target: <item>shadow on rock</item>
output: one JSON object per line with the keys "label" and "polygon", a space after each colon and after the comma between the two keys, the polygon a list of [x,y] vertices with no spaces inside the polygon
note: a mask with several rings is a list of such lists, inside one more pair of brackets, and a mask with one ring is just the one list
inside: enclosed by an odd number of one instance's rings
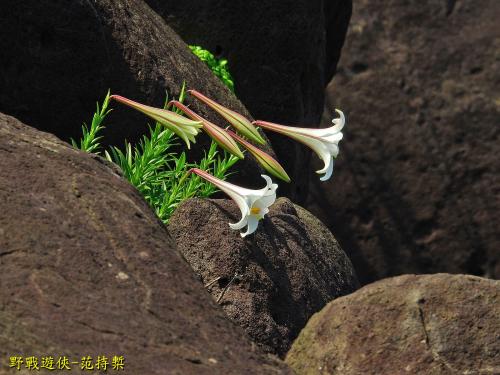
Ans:
{"label": "shadow on rock", "polygon": [[215,304],[177,250],[165,227],[133,186],[123,179],[109,163],[73,149],[52,135],[35,130],[8,116],[0,114],[0,355],[0,374],[9,374],[17,370],[8,367],[8,356],[67,356],[78,363],[83,356],[124,355],[126,374],[265,374],[290,373],[283,363],[261,352],[246,336],[243,330],[229,321],[220,307]]}
{"label": "shadow on rock", "polygon": [[216,300],[225,292],[220,302],[231,319],[243,327],[253,340],[269,352],[284,355],[310,316],[334,298],[350,293],[359,286],[351,263],[330,232],[319,220],[302,208],[291,203],[288,199],[280,198],[270,209],[268,216],[260,222],[259,227],[255,233],[242,239],[238,232],[229,228],[228,223],[239,221],[239,208],[230,200],[192,199],[181,204],[170,220],[169,229],[179,249],[194,270],[203,280]]}

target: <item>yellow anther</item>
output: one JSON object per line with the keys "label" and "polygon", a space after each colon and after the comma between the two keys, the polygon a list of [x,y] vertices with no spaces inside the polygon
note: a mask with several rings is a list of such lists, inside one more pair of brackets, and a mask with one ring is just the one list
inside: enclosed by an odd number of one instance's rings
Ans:
{"label": "yellow anther", "polygon": [[260,208],[256,207],[252,207],[250,210],[251,214],[255,215],[259,215],[261,210]]}

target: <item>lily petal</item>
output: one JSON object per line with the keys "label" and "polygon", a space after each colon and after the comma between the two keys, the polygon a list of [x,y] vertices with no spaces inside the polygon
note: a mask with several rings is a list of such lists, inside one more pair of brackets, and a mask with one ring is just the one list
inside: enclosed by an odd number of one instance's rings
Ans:
{"label": "lily petal", "polygon": [[264,196],[257,202],[255,202],[254,206],[259,208],[263,210],[272,205],[276,199],[276,195],[275,192],[271,192],[273,193]]}
{"label": "lily petal", "polygon": [[335,159],[333,158],[331,158],[326,167],[321,170],[316,171],[317,174],[326,173],[319,179],[322,181],[326,181],[331,178],[333,171],[333,170],[335,163]]}
{"label": "lily petal", "polygon": [[204,171],[194,168],[189,171],[194,173],[212,183],[232,198],[238,206],[241,212],[242,216],[238,223],[228,223],[232,229],[241,229],[247,225],[247,231],[241,234],[243,237],[254,232],[258,225],[258,221],[264,217],[269,211],[269,206],[275,202],[276,198],[276,190],[279,185],[272,183],[270,176],[262,175],[266,182],[266,187],[256,190],[246,189],[219,179]]}
{"label": "lily petal", "polygon": [[255,217],[254,216],[250,216],[248,219],[248,225],[247,229],[244,233],[240,233],[241,237],[243,237],[243,238],[252,233],[257,229],[259,220]]}
{"label": "lily petal", "polygon": [[325,164],[323,169],[317,171],[317,173],[326,173],[319,180],[326,181],[332,176],[334,163],[332,161],[338,156],[339,150],[338,144],[343,138],[342,130],[345,124],[345,117],[342,111],[335,109],[339,117],[332,120],[333,126],[322,129],[314,129],[286,126],[263,121],[254,121],[254,124],[263,128],[283,134],[304,144],[309,147],[323,160]]}
{"label": "lily petal", "polygon": [[243,216],[239,222],[235,223],[229,223],[229,225],[231,228],[232,229],[237,230],[241,229],[247,225],[248,221],[248,216]]}
{"label": "lily petal", "polygon": [[[272,180],[269,176],[265,175],[261,175],[261,177],[265,179],[266,183],[266,187],[256,191],[259,194],[254,194],[259,198],[257,199],[261,199],[268,196],[272,196],[274,193],[274,198],[276,195],[276,191],[278,187],[278,185],[272,182]],[[270,206],[273,202],[274,204],[274,199],[269,205]]]}
{"label": "lily petal", "polygon": [[345,124],[345,117],[344,113],[340,110],[336,108],[335,110],[339,115],[341,117],[334,119],[332,119],[332,123],[335,125],[329,129],[336,132],[342,130]]}

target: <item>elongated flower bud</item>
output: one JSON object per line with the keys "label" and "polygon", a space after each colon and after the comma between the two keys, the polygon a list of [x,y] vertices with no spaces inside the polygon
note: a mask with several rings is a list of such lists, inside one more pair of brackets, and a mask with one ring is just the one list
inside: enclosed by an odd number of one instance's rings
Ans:
{"label": "elongated flower bud", "polygon": [[256,147],[233,132],[227,129],[228,134],[235,139],[251,153],[262,166],[266,171],[275,176],[286,182],[290,182],[291,180],[287,173],[277,160],[270,155]]}
{"label": "elongated flower bud", "polygon": [[243,160],[244,156],[237,144],[231,136],[223,129],[205,119],[178,101],[172,101],[168,104],[174,106],[182,111],[189,117],[193,120],[202,122],[203,129],[220,147],[237,157]]}
{"label": "elongated flower bud", "polygon": [[188,92],[195,97],[209,106],[223,117],[241,134],[251,140],[263,145],[266,143],[253,124],[246,118],[240,114],[225,107],[210,99],[204,95],[195,90],[188,90]]}
{"label": "elongated flower bud", "polygon": [[188,148],[190,148],[190,142],[195,143],[195,136],[199,133],[199,129],[202,125],[201,121],[193,121],[180,115],[168,110],[149,106],[139,103],[118,95],[112,95],[110,98],[137,110],[143,113],[159,123],[172,131],[182,139],[184,140]]}

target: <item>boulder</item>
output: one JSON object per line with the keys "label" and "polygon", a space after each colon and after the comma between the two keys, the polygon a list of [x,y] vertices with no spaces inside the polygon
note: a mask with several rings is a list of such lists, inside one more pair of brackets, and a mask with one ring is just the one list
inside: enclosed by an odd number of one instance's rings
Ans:
{"label": "boulder", "polygon": [[347,250],[362,283],[404,273],[464,273],[493,278],[500,278],[500,238],[497,231],[500,226],[500,202],[498,150],[500,107],[498,88],[500,84],[500,23],[500,1],[488,0],[479,3],[464,1],[442,1],[410,2],[403,0],[378,1],[361,0],[357,3],[336,77],[328,88],[328,102],[324,125],[330,121],[335,106],[347,113],[347,123],[334,179],[320,186],[316,175],[306,207],[323,221]]}
{"label": "boulder", "polygon": [[[349,260],[333,236],[321,222],[301,207],[294,205],[286,198],[280,198],[275,202],[255,233],[243,239],[238,232],[229,228],[228,222],[238,222],[240,213],[236,205],[230,200],[218,199],[191,199],[180,205],[169,222],[169,230],[176,242],[179,250],[207,286],[212,295],[232,320],[244,328],[251,338],[268,352],[284,355],[293,341],[312,314],[318,311],[331,300],[356,290],[358,286],[357,278]],[[227,287],[236,274],[236,279]]]}
{"label": "boulder", "polygon": [[[146,0],[187,43],[199,45],[228,60],[230,71],[234,77],[236,93],[255,118],[291,125],[315,127],[319,124],[324,102],[324,89],[334,74],[351,14],[351,0],[332,0],[328,1],[314,0],[278,0],[262,2],[241,0],[229,1],[208,0],[204,1],[189,0],[181,2],[170,0]],[[275,151],[294,181],[293,185],[283,186],[281,193],[290,197],[293,201],[301,203],[306,196],[308,180],[303,173],[309,166],[309,150],[282,136],[268,133]]]}
{"label": "boulder", "polygon": [[124,357],[126,374],[272,374],[291,373],[283,363],[262,353],[248,340],[243,331],[228,320],[222,310],[213,301],[177,250],[165,227],[134,188],[122,178],[114,167],[98,157],[76,151],[55,137],[26,126],[14,118],[0,114],[0,270],[0,374],[11,374],[7,358],[13,356],[43,356],[66,357],[77,363],[71,367],[79,371],[81,357],[104,355],[110,359],[115,355]]}
{"label": "boulder", "polygon": [[337,299],[329,304],[320,312],[314,315],[300,334],[287,355],[286,361],[298,375],[307,374],[336,374],[340,375],[363,374],[383,375],[396,374],[434,375],[477,374],[500,374],[500,282],[467,275],[436,274],[419,276],[407,275],[383,280],[366,286],[351,295]]}
{"label": "boulder", "polygon": [[[114,0],[74,1],[70,2],[29,0],[23,1],[5,0],[0,2],[0,28],[5,31],[0,41],[0,111],[13,116],[41,130],[52,133],[64,140],[81,137],[81,122],[90,122],[97,101],[101,102],[109,88],[113,92],[150,105],[161,107],[164,103],[166,94],[177,97],[184,80],[189,88],[196,89],[226,106],[250,117],[249,113],[238,100],[190,50],[187,46],[163,20],[141,0]],[[112,104],[115,109],[107,119],[103,142],[107,144],[123,145],[124,139],[134,142],[148,131],[147,124],[151,120],[137,112],[118,104]],[[220,117],[199,101],[187,99],[194,110],[217,123],[224,124]],[[250,156],[241,164],[245,166],[239,175],[240,181],[249,182],[260,179],[259,174],[246,174],[249,170],[258,169]],[[188,154],[195,160],[209,143],[209,137],[201,134],[198,138],[198,147]]]}

